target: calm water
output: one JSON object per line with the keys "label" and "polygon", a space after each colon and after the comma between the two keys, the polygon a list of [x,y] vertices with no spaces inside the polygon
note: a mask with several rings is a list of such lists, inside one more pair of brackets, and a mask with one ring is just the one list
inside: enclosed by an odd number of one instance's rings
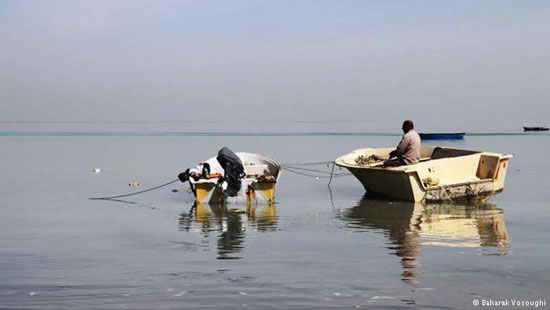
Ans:
{"label": "calm water", "polygon": [[[12,132],[76,132],[173,132],[179,129],[163,124],[108,124],[105,129],[102,124],[1,124],[2,170],[0,181],[0,308],[35,309],[93,308],[124,309],[247,309],[267,309],[402,308],[473,309],[472,300],[481,298],[537,300],[550,298],[550,244],[550,197],[549,184],[550,162],[544,159],[550,151],[549,135],[468,136],[464,141],[439,143],[457,147],[515,154],[509,169],[505,191],[483,206],[428,205],[364,198],[362,186],[352,177],[335,178],[328,192],[326,179],[318,180],[285,172],[280,179],[276,205],[258,205],[248,213],[235,212],[232,208],[220,208],[194,204],[186,185],[179,183],[148,193],[126,198],[125,202],[95,201],[86,198],[120,194],[140,190],[170,181],[186,168],[214,155],[224,145],[235,150],[264,153],[284,163],[328,161],[359,147],[383,147],[395,145],[400,137],[389,135],[292,135],[288,136],[128,135],[76,135],[70,134],[24,135]],[[278,131],[275,123],[265,130],[256,122],[230,131],[237,132],[338,132],[338,124],[327,125],[330,130],[323,131],[323,124],[301,124]],[[197,125],[194,131],[221,132],[233,125]],[[140,182],[139,188],[129,188],[129,182]],[[331,171],[325,164],[313,168]],[[93,168],[101,168],[101,174],[92,173]]]}

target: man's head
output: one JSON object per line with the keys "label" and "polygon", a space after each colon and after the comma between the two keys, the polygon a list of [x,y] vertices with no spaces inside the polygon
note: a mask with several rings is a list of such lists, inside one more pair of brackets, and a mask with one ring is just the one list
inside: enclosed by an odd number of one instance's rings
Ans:
{"label": "man's head", "polygon": [[187,170],[183,172],[178,175],[178,179],[182,182],[185,182],[192,178],[196,181],[199,181],[201,176],[200,175],[199,173],[195,172],[190,172],[190,169],[187,169]]}
{"label": "man's head", "polygon": [[189,169],[186,170],[178,175],[178,179],[182,182],[185,182],[189,180]]}
{"label": "man's head", "polygon": [[410,120],[406,120],[403,122],[402,129],[404,133],[406,133],[413,129],[414,129],[414,125],[412,121]]}

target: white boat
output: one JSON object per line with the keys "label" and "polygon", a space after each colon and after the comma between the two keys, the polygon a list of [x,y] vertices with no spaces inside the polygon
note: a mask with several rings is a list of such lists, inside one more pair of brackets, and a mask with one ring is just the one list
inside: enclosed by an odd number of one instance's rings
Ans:
{"label": "white boat", "polygon": [[[223,193],[223,187],[219,185],[217,178],[209,179],[202,179],[192,183],[195,187],[195,197],[198,203],[205,203],[216,204],[230,202],[230,203],[253,202],[265,202],[269,203],[274,201],[277,182],[282,171],[281,166],[278,162],[264,155],[251,153],[239,152],[236,154],[243,164],[245,176],[241,181],[241,188],[236,197],[229,197]],[[223,175],[224,171],[217,159],[214,157],[204,161],[210,165],[210,170],[211,174],[219,173]]]}
{"label": "white boat", "polygon": [[336,165],[347,168],[362,184],[368,193],[380,195],[401,200],[420,202],[457,200],[485,200],[503,190],[509,161],[514,155],[438,147],[421,147],[421,160],[417,164],[394,167],[383,167],[383,160],[388,159],[390,152],[395,148],[381,148],[375,149],[369,148],[356,150],[335,160]]}

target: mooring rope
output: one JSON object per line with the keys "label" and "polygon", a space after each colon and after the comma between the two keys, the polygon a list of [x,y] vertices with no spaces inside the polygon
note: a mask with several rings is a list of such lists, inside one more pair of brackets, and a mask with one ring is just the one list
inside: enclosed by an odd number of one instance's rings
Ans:
{"label": "mooring rope", "polygon": [[283,170],[296,174],[309,177],[322,178],[328,178],[343,177],[351,175],[350,173],[340,173],[336,174],[332,173],[331,175],[318,175],[302,172],[294,170],[290,168],[285,167],[281,167],[283,168]]}
{"label": "mooring rope", "polygon": [[[343,177],[351,175],[351,173],[334,173],[335,165],[335,161],[325,161],[321,162],[316,162],[288,164],[281,164],[283,170],[300,175],[309,177],[322,178],[330,178],[328,185],[329,187],[333,178],[338,177]],[[329,168],[332,163],[332,168],[330,172],[322,170],[309,168],[299,167],[298,166],[326,165]]]}
{"label": "mooring rope", "polygon": [[330,190],[330,185],[332,181],[333,177],[334,174],[333,174],[335,166],[335,163],[333,162],[331,173],[329,182],[328,182],[327,186]]}
{"label": "mooring rope", "polygon": [[161,188],[167,186],[176,182],[180,180],[178,179],[176,179],[171,181],[155,187],[144,190],[138,192],[120,195],[107,197],[102,197],[88,198],[91,200],[106,200],[118,198],[126,197],[135,195],[147,192]]}
{"label": "mooring rope", "polygon": [[284,166],[285,168],[289,168],[289,169],[305,171],[312,172],[322,173],[327,174],[331,174],[331,172],[327,171],[320,170],[316,169],[311,169],[298,167],[290,166],[286,165],[288,166]]}
{"label": "mooring rope", "polygon": [[315,162],[297,163],[283,163],[280,165],[285,166],[303,166],[316,165],[329,164],[334,162],[332,161],[324,161],[322,162]]}

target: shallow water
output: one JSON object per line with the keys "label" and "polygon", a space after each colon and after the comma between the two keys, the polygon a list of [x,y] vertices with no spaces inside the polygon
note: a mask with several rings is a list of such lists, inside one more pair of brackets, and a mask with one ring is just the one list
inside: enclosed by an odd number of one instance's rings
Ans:
{"label": "shallow water", "polygon": [[[217,308],[237,309],[320,308],[407,308],[470,309],[474,299],[549,299],[550,247],[547,240],[550,230],[549,162],[541,158],[550,151],[549,135],[489,135],[469,136],[463,141],[438,143],[457,147],[514,154],[508,173],[504,192],[482,205],[426,205],[363,197],[363,189],[353,177],[334,178],[329,192],[326,179],[319,180],[284,172],[279,183],[276,205],[258,205],[242,214],[243,206],[214,207],[194,204],[186,185],[179,183],[151,192],[126,198],[121,202],[86,199],[142,190],[172,180],[184,169],[214,155],[224,145],[236,150],[267,154],[283,163],[329,161],[356,148],[394,146],[398,141],[398,133],[363,135],[258,135],[254,124],[195,125],[194,132],[218,132],[257,133],[253,135],[163,135],[179,130],[178,126],[162,124],[109,124],[106,129],[100,124],[8,124],[0,124],[3,162],[0,188],[0,308],[37,309],[85,308],[148,309]],[[323,130],[323,124],[285,124],[285,130],[277,131],[276,124],[270,124],[269,132],[351,132],[348,127],[338,131],[338,124],[331,124],[329,130]],[[69,133],[99,131],[123,134],[81,135]],[[51,132],[47,135],[24,135],[25,132]],[[329,172],[331,167],[319,165],[313,168]],[[128,187],[129,182],[140,182],[139,188]],[[364,131],[384,133],[379,128]],[[101,168],[101,173],[93,173],[93,168]]]}

